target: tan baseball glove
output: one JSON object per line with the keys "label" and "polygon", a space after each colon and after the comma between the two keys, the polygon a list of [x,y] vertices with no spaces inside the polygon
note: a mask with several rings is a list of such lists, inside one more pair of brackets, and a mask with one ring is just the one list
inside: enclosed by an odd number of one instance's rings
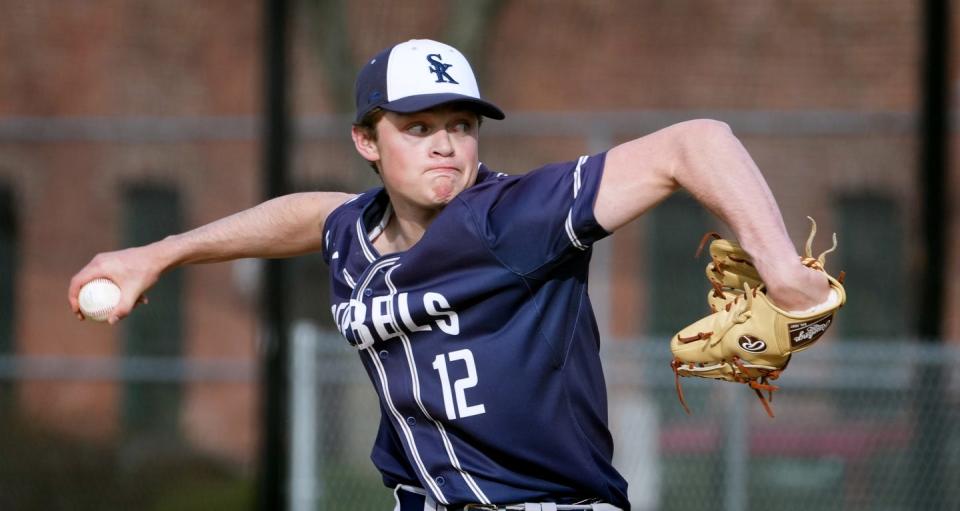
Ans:
{"label": "tan baseball glove", "polygon": [[[769,416],[774,417],[769,401],[777,387],[771,384],[787,366],[792,354],[806,349],[813,345],[832,324],[836,312],[846,301],[842,271],[837,279],[827,275],[831,288],[830,300],[811,311],[797,312],[786,311],[773,304],[766,295],[765,287],[748,254],[736,243],[710,233],[701,241],[699,253],[708,237],[715,237],[710,247],[711,261],[705,270],[712,287],[707,298],[708,304],[714,312],[679,331],[671,340],[672,362],[678,396],[683,407],[689,414],[680,383],[680,376],[697,376],[746,384],[754,390]],[[817,226],[811,217],[812,227],[801,262],[807,266],[825,273],[825,255],[836,248],[836,236],[832,248],[813,258],[812,242]],[[762,391],[768,391],[767,398]]]}
{"label": "tan baseball glove", "polygon": [[713,312],[718,312],[739,296],[743,295],[744,286],[748,285],[754,289],[759,288],[762,283],[758,272],[753,264],[749,255],[736,242],[724,239],[717,232],[709,232],[703,236],[695,256],[698,258],[708,238],[714,238],[710,245],[711,262],[707,264],[705,271],[708,280],[712,287],[707,296],[707,304]]}

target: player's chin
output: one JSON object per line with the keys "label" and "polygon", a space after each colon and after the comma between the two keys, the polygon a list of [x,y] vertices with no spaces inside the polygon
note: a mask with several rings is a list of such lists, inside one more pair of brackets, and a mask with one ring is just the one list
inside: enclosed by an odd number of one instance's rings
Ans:
{"label": "player's chin", "polygon": [[444,175],[432,180],[430,187],[430,198],[431,202],[438,206],[444,206],[453,200],[465,187],[461,179],[456,179],[452,176]]}
{"label": "player's chin", "polygon": [[456,196],[459,192],[449,192],[442,194],[435,194],[431,199],[431,203],[434,207],[441,208],[449,204]]}

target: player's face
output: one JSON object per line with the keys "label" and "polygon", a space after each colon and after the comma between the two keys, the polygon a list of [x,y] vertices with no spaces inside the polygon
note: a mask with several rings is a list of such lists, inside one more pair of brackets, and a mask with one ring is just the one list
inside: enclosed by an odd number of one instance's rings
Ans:
{"label": "player's face", "polygon": [[386,113],[376,126],[377,136],[372,161],[378,161],[381,177],[395,207],[411,206],[419,209],[434,210],[441,208],[452,200],[455,196],[475,182],[479,166],[478,153],[479,117],[472,110],[448,106],[410,114]]}

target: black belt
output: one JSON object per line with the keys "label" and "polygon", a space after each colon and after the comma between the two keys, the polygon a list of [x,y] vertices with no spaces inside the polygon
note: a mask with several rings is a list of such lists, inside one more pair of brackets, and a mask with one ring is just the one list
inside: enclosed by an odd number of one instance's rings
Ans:
{"label": "black belt", "polygon": [[440,504],[435,504],[422,489],[402,486],[398,486],[395,491],[395,495],[399,511],[424,511],[432,508],[438,511],[622,511],[615,506],[601,502],[597,499],[587,499],[561,498],[554,502],[518,503],[510,504],[480,504],[474,503],[462,505],[445,506]]}

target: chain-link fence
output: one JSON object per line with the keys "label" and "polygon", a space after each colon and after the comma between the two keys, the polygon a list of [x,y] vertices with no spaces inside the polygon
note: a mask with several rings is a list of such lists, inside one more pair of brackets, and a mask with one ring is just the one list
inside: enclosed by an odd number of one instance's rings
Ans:
{"label": "chain-link fence", "polygon": [[[920,509],[935,493],[945,510],[958,508],[960,496],[951,483],[960,477],[960,436],[953,425],[960,416],[960,372],[955,367],[960,351],[939,345],[925,345],[912,342],[859,342],[835,340],[795,356],[788,371],[776,382],[781,388],[774,396],[775,419],[768,418],[751,390],[744,386],[687,378],[681,382],[693,414],[687,417],[678,403],[664,342],[619,343],[607,351],[609,384],[614,394],[611,413],[620,444],[619,469],[630,472],[647,487],[633,489],[630,496],[639,509],[718,509],[735,510],[776,508],[797,509]],[[638,438],[651,442],[641,457],[630,457]]]}
{"label": "chain-link fence", "polygon": [[[0,509],[7,511],[53,510],[117,510],[126,509],[173,510],[250,509],[254,491],[251,466],[214,451],[217,433],[205,435],[190,431],[189,423],[197,421],[197,414],[190,411],[196,394],[211,394],[207,402],[241,400],[254,381],[255,371],[249,360],[203,360],[167,357],[21,356],[0,356]],[[52,420],[46,413],[66,402],[90,394],[100,401],[114,402],[112,409],[92,404],[66,418]],[[142,420],[131,421],[120,418],[135,409]],[[237,421],[236,428],[245,429],[252,427]],[[184,397],[170,400],[170,395]]]}
{"label": "chain-link fence", "polygon": [[[960,350],[936,344],[831,340],[794,358],[773,400],[776,419],[768,418],[750,390],[743,386],[695,379],[681,381],[693,414],[687,417],[677,401],[665,340],[609,341],[603,349],[610,400],[610,420],[617,444],[615,464],[629,480],[631,500],[637,510],[760,509],[913,510],[934,494],[947,510],[960,507],[960,492],[952,483],[960,478],[960,435],[955,425],[960,418]],[[33,429],[18,420],[14,409],[6,407],[1,421],[5,430],[0,439],[0,506],[4,509],[226,509],[249,508],[252,496],[251,474],[206,454],[201,446],[174,434],[124,434],[107,442]],[[357,357],[338,337],[300,326],[295,334],[290,431],[294,451],[289,472],[292,510],[383,510],[392,507],[392,498],[368,458],[380,416],[376,398]],[[23,357],[0,359],[0,382],[5,390],[45,382],[64,384],[135,382],[158,387],[171,384],[225,386],[253,379],[255,372],[249,363],[223,360],[201,362],[181,360]]]}

